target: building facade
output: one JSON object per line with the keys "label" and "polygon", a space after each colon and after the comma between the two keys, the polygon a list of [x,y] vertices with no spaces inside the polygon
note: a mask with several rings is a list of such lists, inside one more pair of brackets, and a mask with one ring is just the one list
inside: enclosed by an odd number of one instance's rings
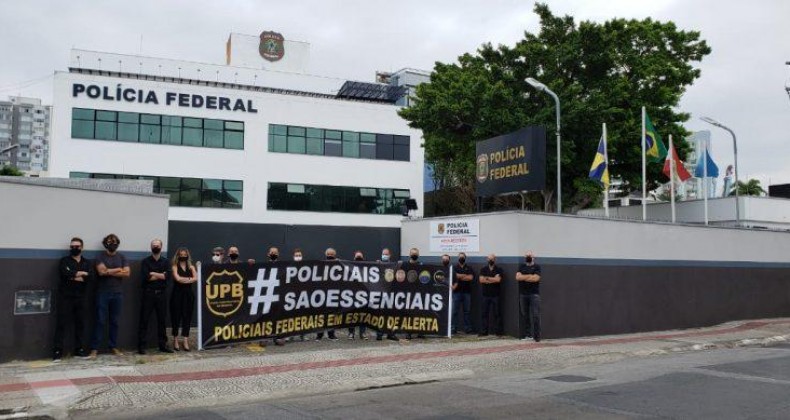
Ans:
{"label": "building facade", "polygon": [[265,244],[303,248],[315,254],[328,245],[350,254],[355,246],[376,253],[384,246],[396,247],[404,201],[412,196],[423,207],[421,131],[411,129],[397,113],[404,89],[391,85],[348,81],[292,72],[73,50],[68,72],[56,72],[54,80],[54,105],[51,174],[56,177],[154,180],[154,192],[170,194],[171,243],[201,247],[201,257],[214,245],[237,245],[248,248],[247,256],[263,256]]}
{"label": "building facade", "polygon": [[21,97],[10,97],[8,101],[0,101],[0,150],[19,144],[16,148],[0,155],[0,165],[13,165],[28,175],[35,176],[45,175],[48,170],[51,106],[42,105],[41,99]]}

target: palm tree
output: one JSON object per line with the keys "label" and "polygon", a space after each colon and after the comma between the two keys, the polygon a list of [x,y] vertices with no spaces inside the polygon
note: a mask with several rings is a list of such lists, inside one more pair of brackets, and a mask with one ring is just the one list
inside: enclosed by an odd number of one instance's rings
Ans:
{"label": "palm tree", "polygon": [[737,189],[739,196],[761,196],[767,193],[761,186],[759,180],[755,179],[750,179],[746,182],[738,181],[729,195],[734,196],[735,194],[735,190]]}

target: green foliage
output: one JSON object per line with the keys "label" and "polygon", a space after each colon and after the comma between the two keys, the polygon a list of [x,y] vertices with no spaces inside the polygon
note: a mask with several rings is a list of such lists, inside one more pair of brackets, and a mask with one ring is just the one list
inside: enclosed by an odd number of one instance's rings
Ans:
{"label": "green foliage", "polygon": [[[625,192],[641,188],[641,107],[644,106],[665,142],[668,134],[673,134],[681,158],[688,147],[682,139],[688,134],[680,124],[690,116],[675,110],[683,93],[701,73],[689,63],[700,60],[711,51],[698,32],[678,30],[673,22],[615,19],[602,23],[584,21],[577,24],[571,16],[554,16],[545,4],[536,4],[535,11],[540,18],[540,31],[536,34],[525,32],[525,37],[514,46],[484,44],[473,54],[463,54],[454,64],[436,63],[430,81],[417,87],[413,105],[400,111],[400,115],[424,133],[426,162],[433,165],[439,187],[459,187],[463,192],[457,202],[457,212],[474,211],[475,141],[514,131],[530,124],[547,126],[547,184],[543,194],[546,210],[551,210],[556,174],[555,110],[553,100],[549,96],[534,89],[525,82],[526,77],[534,77],[544,83],[559,96],[562,107],[562,180],[563,201],[574,210],[589,205],[601,191],[601,186],[585,181],[601,134],[601,122],[607,122],[609,144],[610,174],[625,181]],[[662,163],[648,165],[649,187],[656,187],[661,176]]]}
{"label": "green foliage", "polygon": [[22,176],[24,175],[22,171],[11,165],[3,165],[5,166],[0,167],[0,176]]}
{"label": "green foliage", "polygon": [[755,179],[750,179],[746,182],[738,181],[730,193],[731,196],[734,196],[737,188],[738,195],[743,196],[762,196],[766,194],[766,191],[762,188],[759,180]]}

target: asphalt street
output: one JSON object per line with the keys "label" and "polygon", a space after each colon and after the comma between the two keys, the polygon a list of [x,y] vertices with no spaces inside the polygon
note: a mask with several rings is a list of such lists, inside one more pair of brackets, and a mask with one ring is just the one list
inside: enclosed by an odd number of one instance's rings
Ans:
{"label": "asphalt street", "polygon": [[480,371],[471,379],[418,383],[323,395],[315,395],[241,404],[151,412],[135,413],[134,418],[219,419],[371,419],[389,419],[418,418],[422,419],[533,418],[661,418],[740,419],[745,418],[790,419],[790,342],[766,347],[744,347],[642,357],[635,356],[608,363],[587,363],[553,371],[504,373],[499,371],[490,375]]}

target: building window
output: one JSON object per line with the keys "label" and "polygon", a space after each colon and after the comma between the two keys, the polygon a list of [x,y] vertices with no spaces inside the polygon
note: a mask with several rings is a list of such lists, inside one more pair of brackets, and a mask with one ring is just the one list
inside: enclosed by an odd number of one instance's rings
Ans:
{"label": "building window", "polygon": [[244,122],[162,115],[72,108],[72,138],[175,145],[243,150],[244,146]]}
{"label": "building window", "polygon": [[410,136],[367,133],[271,124],[269,128],[268,151],[273,152],[345,157],[354,158],[404,161],[410,161]]}
{"label": "building window", "polygon": [[402,214],[402,209],[405,199],[409,198],[410,194],[409,190],[362,187],[316,185],[277,183],[269,183],[267,206],[268,210],[278,210],[324,212],[358,213],[363,214]]}
{"label": "building window", "polygon": [[170,198],[170,205],[177,207],[205,207],[241,209],[243,205],[243,181],[237,180],[204,179],[196,178],[189,178],[110,174],[78,172],[70,172],[70,178],[120,179],[139,180],[153,180],[153,193],[168,194]]}

